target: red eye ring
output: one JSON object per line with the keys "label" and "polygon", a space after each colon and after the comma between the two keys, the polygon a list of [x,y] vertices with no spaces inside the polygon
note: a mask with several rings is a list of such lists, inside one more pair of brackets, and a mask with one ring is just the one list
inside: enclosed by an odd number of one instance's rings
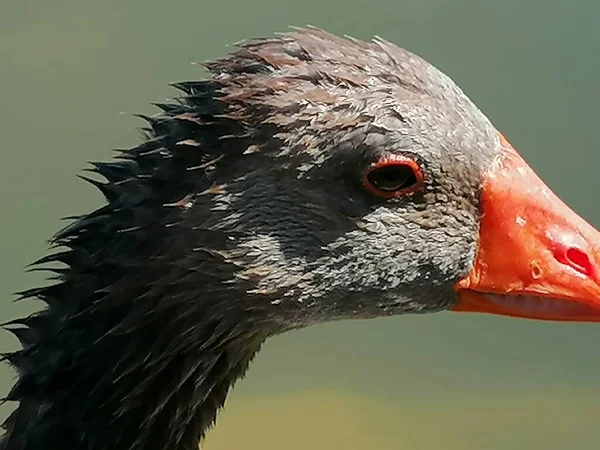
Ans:
{"label": "red eye ring", "polygon": [[424,175],[420,165],[413,159],[404,155],[394,154],[389,154],[372,164],[365,172],[363,176],[363,183],[369,192],[382,198],[393,198],[405,195],[413,192],[417,190],[423,185]]}

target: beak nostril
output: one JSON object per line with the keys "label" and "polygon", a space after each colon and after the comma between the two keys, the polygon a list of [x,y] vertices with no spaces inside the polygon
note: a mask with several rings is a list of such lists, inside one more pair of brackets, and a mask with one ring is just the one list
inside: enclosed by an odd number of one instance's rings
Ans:
{"label": "beak nostril", "polygon": [[576,247],[571,247],[566,250],[565,255],[566,263],[572,267],[576,270],[586,275],[591,275],[593,272],[593,266],[588,255],[582,250]]}

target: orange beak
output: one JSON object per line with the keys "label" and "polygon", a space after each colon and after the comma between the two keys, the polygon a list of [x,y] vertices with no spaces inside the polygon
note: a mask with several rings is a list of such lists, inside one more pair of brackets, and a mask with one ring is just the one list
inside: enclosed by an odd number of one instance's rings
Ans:
{"label": "orange beak", "polygon": [[600,322],[600,233],[565,205],[541,180],[502,136],[503,155],[484,175],[482,195],[482,212],[478,252],[472,271],[455,286],[459,295],[459,300],[453,311],[487,313],[533,319],[561,321]]}

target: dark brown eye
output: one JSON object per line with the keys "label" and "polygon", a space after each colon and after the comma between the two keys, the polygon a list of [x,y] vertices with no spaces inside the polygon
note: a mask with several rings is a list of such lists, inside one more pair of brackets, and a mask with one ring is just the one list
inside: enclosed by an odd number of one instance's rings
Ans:
{"label": "dark brown eye", "polygon": [[367,189],[372,193],[380,197],[387,198],[396,197],[407,194],[416,190],[422,185],[423,177],[423,173],[418,163],[412,159],[402,155],[389,155],[371,165],[364,175],[364,183]]}

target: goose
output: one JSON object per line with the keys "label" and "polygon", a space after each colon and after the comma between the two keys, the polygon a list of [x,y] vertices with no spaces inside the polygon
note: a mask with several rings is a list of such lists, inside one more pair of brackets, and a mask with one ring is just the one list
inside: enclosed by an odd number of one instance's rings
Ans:
{"label": "goose", "polygon": [[508,141],[450,78],[416,55],[385,40],[366,42],[305,27],[278,35],[239,43],[229,55],[205,64],[209,73],[204,80],[174,83],[181,96],[169,103],[156,104],[160,112],[148,118],[142,142],[108,162],[93,162],[85,179],[101,190],[107,202],[100,208],[75,219],[53,237],[53,252],[33,264],[51,271],[56,282],[18,294],[45,302],[44,310],[4,325],[21,341],[20,349],[3,355],[18,376],[6,399],[19,404],[4,424],[0,450],[194,450],[212,427],[232,385],[241,378],[266,339],[293,330],[330,321],[450,311],[553,321],[594,322],[600,321],[600,290],[598,274],[600,234],[566,205],[541,180]]}

